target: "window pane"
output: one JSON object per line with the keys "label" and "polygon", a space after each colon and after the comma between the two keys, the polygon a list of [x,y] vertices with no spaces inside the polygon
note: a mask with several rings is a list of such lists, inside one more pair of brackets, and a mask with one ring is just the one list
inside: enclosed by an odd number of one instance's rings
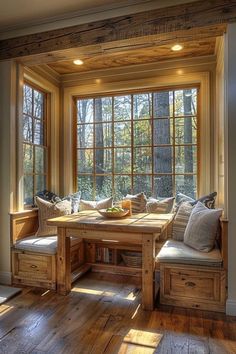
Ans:
{"label": "window pane", "polygon": [[169,197],[173,196],[173,177],[170,175],[165,175],[161,176],[154,176],[154,197],[158,199],[159,197],[162,198]]}
{"label": "window pane", "polygon": [[95,152],[95,173],[98,174],[106,174],[111,173],[112,169],[112,150],[110,149],[96,149]]}
{"label": "window pane", "polygon": [[113,196],[112,195],[112,177],[104,176],[97,176],[96,179],[96,199],[101,199],[105,198]]}
{"label": "window pane", "polygon": [[115,123],[114,126],[114,146],[127,146],[131,145],[131,123],[129,122],[124,122],[119,123]]}
{"label": "window pane", "polygon": [[144,192],[147,197],[148,195],[148,197],[152,195],[152,191],[151,176],[148,176],[143,175],[139,176],[134,176],[133,181],[133,190],[134,194],[142,192]]}
{"label": "window pane", "polygon": [[43,118],[43,94],[39,92],[36,90],[34,90],[34,111],[33,115],[38,118]]}
{"label": "window pane", "polygon": [[151,145],[152,140],[151,135],[151,122],[146,120],[141,120],[139,121],[134,121],[133,130],[134,128],[134,144],[137,145]]}
{"label": "window pane", "polygon": [[106,97],[104,98],[96,98],[95,101],[95,121],[111,121],[112,119],[112,97]]}
{"label": "window pane", "polygon": [[197,191],[197,180],[196,176],[188,175],[177,175],[175,179],[176,188],[176,192],[179,192],[196,199]]}
{"label": "window pane", "polygon": [[77,128],[77,146],[79,147],[88,148],[92,148],[93,146],[93,124],[87,124],[85,125],[78,125]]}
{"label": "window pane", "polygon": [[34,122],[34,144],[40,145],[44,145],[44,131],[43,122],[35,119]]}
{"label": "window pane", "polygon": [[95,125],[95,147],[108,147],[112,145],[112,123],[102,123],[104,124],[99,123]]}
{"label": "window pane", "polygon": [[46,176],[44,175],[37,175],[35,176],[36,180],[36,193],[42,191],[46,189]]}
{"label": "window pane", "polygon": [[114,97],[114,119],[117,120],[130,120],[131,118],[131,96],[129,95],[125,96],[120,96]]}
{"label": "window pane", "polygon": [[27,85],[24,85],[23,100],[23,113],[31,115],[32,113],[32,88]]}
{"label": "window pane", "polygon": [[91,149],[86,149],[82,150],[78,149],[77,152],[77,165],[78,173],[92,173],[93,171],[93,150]]}
{"label": "window pane", "polygon": [[173,157],[172,156],[172,147],[158,147],[154,148],[154,173],[172,173],[172,161]]}
{"label": "window pane", "polygon": [[176,90],[175,93],[175,116],[177,116],[196,115],[197,103],[196,99],[197,95],[197,90],[195,89],[187,89],[185,90]]}
{"label": "window pane", "polygon": [[190,118],[176,118],[175,121],[175,143],[176,145],[181,144],[192,144],[190,143],[196,144],[197,142],[197,128],[196,117],[194,118],[188,117]]}
{"label": "window pane", "polygon": [[152,156],[151,152],[151,148],[147,148],[134,148],[134,165],[133,169],[134,173],[151,173],[152,171],[152,166],[151,168],[152,163],[152,159],[151,156]]}
{"label": "window pane", "polygon": [[35,173],[38,174],[38,173],[40,174],[45,172],[45,168],[44,153],[44,148],[40,147],[35,147]]}
{"label": "window pane", "polygon": [[175,149],[175,172],[178,173],[196,173],[197,167],[197,150],[196,146],[177,146]]}
{"label": "window pane", "polygon": [[33,205],[33,176],[24,175],[24,204],[27,205]]}
{"label": "window pane", "polygon": [[161,91],[163,92],[158,92],[153,94],[153,112],[154,118],[163,117],[168,117],[173,115],[173,92],[171,91]]}
{"label": "window pane", "polygon": [[124,173],[131,173],[131,149],[129,148],[117,148],[115,149],[114,150],[114,172],[117,173],[123,174]]}
{"label": "window pane", "polygon": [[32,174],[33,172],[33,146],[26,144],[24,144],[23,147],[23,164],[24,174]]}
{"label": "window pane", "polygon": [[131,177],[129,176],[115,176],[114,182],[115,196],[115,200],[122,200],[123,197],[131,193]]}
{"label": "window pane", "polygon": [[77,186],[78,186],[77,190],[80,191],[81,191],[81,198],[87,200],[93,200],[94,196],[93,195],[93,177],[91,176],[78,176],[77,181]]}
{"label": "window pane", "polygon": [[26,115],[23,115],[23,140],[28,142],[32,142],[33,130],[33,125],[32,118]]}
{"label": "window pane", "polygon": [[153,129],[153,137],[154,145],[168,144],[172,144],[173,140],[173,119],[168,119],[154,119],[153,124],[154,128]]}
{"label": "window pane", "polygon": [[152,94],[150,93],[146,94],[142,94],[134,95],[133,98],[133,113],[134,119],[145,118],[150,118],[152,114]]}
{"label": "window pane", "polygon": [[93,121],[93,99],[83,99],[81,100],[77,100],[77,122],[80,123],[92,123]]}

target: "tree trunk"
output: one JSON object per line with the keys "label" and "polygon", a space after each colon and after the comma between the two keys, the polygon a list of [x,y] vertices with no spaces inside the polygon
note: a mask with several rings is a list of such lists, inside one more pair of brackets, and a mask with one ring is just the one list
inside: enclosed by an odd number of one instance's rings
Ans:
{"label": "tree trunk", "polygon": [[[95,124],[95,148],[96,146],[95,153],[95,173],[98,174],[104,173],[104,145],[103,128],[102,124]],[[99,121],[100,122],[101,122],[102,116],[102,99],[98,97],[95,101],[95,122]],[[101,190],[103,185],[104,177],[105,176],[98,176],[96,179],[96,190]]]}

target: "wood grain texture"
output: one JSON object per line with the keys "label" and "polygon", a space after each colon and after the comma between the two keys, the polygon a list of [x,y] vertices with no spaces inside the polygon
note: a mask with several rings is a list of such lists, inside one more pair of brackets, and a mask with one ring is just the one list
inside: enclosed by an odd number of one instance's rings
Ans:
{"label": "wood grain texture", "polygon": [[206,1],[202,0],[195,2],[133,14],[113,18],[56,30],[29,35],[11,39],[2,40],[0,43],[0,58],[1,60],[26,56],[35,54],[46,53],[50,56],[51,52],[65,49],[90,46],[108,42],[112,42],[140,37],[166,33],[172,33],[181,30],[186,30],[219,24],[230,23],[236,21],[236,2],[227,0]]}
{"label": "wood grain texture", "polygon": [[172,307],[162,306],[153,311],[143,311],[140,305],[140,288],[131,283],[124,282],[123,278],[106,281],[102,275],[91,274],[77,281],[70,294],[65,297],[59,296],[54,292],[31,288],[23,289],[23,293],[0,306],[0,353],[8,353],[41,354],[45,353],[62,354],[60,353],[76,354],[80,353],[85,354],[91,353],[100,354],[132,353],[181,354],[197,353],[220,354],[231,354],[236,353],[236,318],[217,313]]}

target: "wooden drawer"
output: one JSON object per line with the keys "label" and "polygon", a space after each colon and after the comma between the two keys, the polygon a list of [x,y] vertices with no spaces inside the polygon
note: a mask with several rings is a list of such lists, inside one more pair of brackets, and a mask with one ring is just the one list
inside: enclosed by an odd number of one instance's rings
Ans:
{"label": "wooden drawer", "polygon": [[166,304],[191,308],[195,308],[218,311],[225,311],[226,290],[225,271],[221,269],[219,269],[182,265],[168,264],[170,265],[160,264],[161,283],[160,300],[162,304]]}
{"label": "wooden drawer", "polygon": [[38,286],[52,289],[56,289],[56,255],[50,255],[34,253],[26,252],[17,250],[13,250],[13,263],[12,267],[13,275],[13,282],[16,284],[20,284],[34,286]]}

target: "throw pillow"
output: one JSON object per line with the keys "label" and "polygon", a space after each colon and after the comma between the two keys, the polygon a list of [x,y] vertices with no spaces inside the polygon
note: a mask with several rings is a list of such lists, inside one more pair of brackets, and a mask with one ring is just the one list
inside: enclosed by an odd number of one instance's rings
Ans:
{"label": "throw pillow", "polygon": [[78,212],[79,211],[79,207],[81,195],[81,192],[80,191],[73,194],[70,194],[64,197],[62,200],[66,200],[71,201],[71,205],[72,209],[71,212],[74,213]]}
{"label": "throw pillow", "polygon": [[52,203],[56,203],[61,201],[61,198],[59,196],[52,192],[47,190],[45,190],[38,192],[36,195],[36,196],[41,198],[42,199]]}
{"label": "throw pillow", "polygon": [[217,192],[214,192],[207,195],[205,195],[196,200],[192,198],[181,193],[177,193],[176,198],[176,206],[175,204],[176,211],[181,203],[185,202],[189,202],[193,205],[196,205],[198,201],[202,202],[204,205],[210,209],[214,209],[215,205],[215,201],[217,194]]}
{"label": "throw pillow", "polygon": [[203,252],[207,252],[211,251],[214,247],[218,229],[219,225],[219,219],[222,214],[222,209],[209,209],[200,202],[198,202],[194,208],[189,219],[184,235],[184,243],[189,246],[195,249]]}
{"label": "throw pillow", "polygon": [[92,201],[80,200],[80,211],[90,210],[101,209],[106,209],[110,207],[112,207],[113,203],[113,197],[98,201]]}
{"label": "throw pillow", "polygon": [[131,200],[132,213],[142,213],[146,211],[147,199],[144,193],[142,192],[135,195],[133,195],[127,194],[125,198],[123,199],[127,199]]}
{"label": "throw pillow", "polygon": [[48,219],[57,217],[65,215],[71,214],[71,202],[66,200],[65,201],[61,201],[55,204],[53,204],[50,202],[44,200],[36,196],[35,199],[36,199],[36,203],[39,209],[38,211],[39,223],[39,228],[36,234],[36,236],[45,236],[56,235],[57,233],[57,227],[47,225],[47,221]]}
{"label": "throw pillow", "polygon": [[158,200],[153,198],[148,199],[146,207],[147,212],[150,213],[157,213],[162,214],[167,213],[171,213],[172,211],[173,206],[175,197],[171,197],[162,200]]}
{"label": "throw pillow", "polygon": [[187,202],[183,202],[179,207],[177,212],[173,221],[172,230],[172,238],[175,240],[179,241],[183,241],[184,237],[184,233],[190,217],[192,211],[194,207],[191,203]]}

